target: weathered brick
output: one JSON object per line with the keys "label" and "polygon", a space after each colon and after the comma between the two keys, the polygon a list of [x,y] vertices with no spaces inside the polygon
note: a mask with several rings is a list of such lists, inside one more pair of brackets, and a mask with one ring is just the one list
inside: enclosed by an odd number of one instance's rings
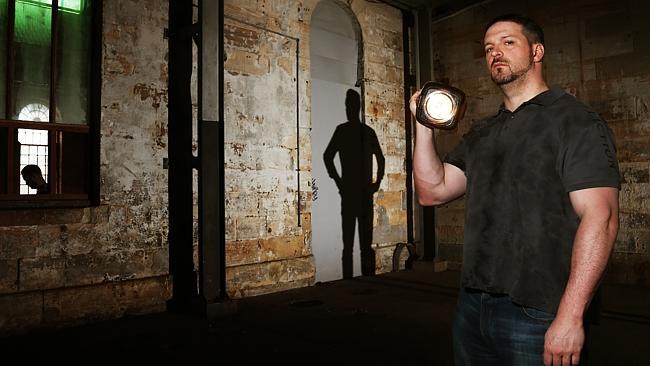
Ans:
{"label": "weathered brick", "polygon": [[107,223],[109,219],[110,206],[106,205],[101,205],[99,206],[90,208],[91,212],[91,222],[95,224],[102,223]]}
{"label": "weathered brick", "polygon": [[103,252],[103,246],[100,240],[97,239],[99,233],[101,233],[99,225],[81,224],[76,225],[67,225],[67,230],[61,232],[61,242],[62,250],[68,255],[74,255],[94,252],[98,254]]}
{"label": "weathered brick", "polygon": [[[629,253],[644,256],[650,255],[650,231],[648,231],[647,226],[629,229],[625,226],[618,234],[614,249],[614,253]],[[625,216],[624,220],[629,221]],[[622,226],[624,224],[622,219]]]}
{"label": "weathered brick", "polygon": [[650,229],[650,214],[641,212],[631,212],[621,211],[619,214],[620,222],[620,226],[626,229]]}
{"label": "weathered brick", "polygon": [[390,174],[386,174],[386,177],[388,182],[387,186],[387,190],[392,191],[397,191],[401,190],[406,189],[406,176],[405,174],[397,173],[388,173]]}
{"label": "weathered brick", "polygon": [[647,256],[640,256],[635,254],[625,253],[613,253],[608,269],[607,269],[604,281],[608,283],[620,283],[645,286],[650,282],[650,258]]}
{"label": "weathered brick", "polygon": [[389,222],[390,225],[406,225],[407,223],[407,216],[406,211],[400,208],[396,208],[398,209],[392,209],[388,210]]}
{"label": "weathered brick", "polygon": [[0,227],[0,259],[14,259],[26,257],[32,257],[35,255],[38,237],[36,227]]}
{"label": "weathered brick", "polygon": [[111,205],[109,209],[109,213],[108,222],[111,227],[122,227],[130,221],[129,207],[123,206]]}
{"label": "weathered brick", "polygon": [[647,167],[642,167],[644,168],[629,166],[631,167],[622,167],[621,175],[622,183],[626,183],[630,184],[635,183],[650,183],[650,169]]}
{"label": "weathered brick", "polygon": [[650,161],[650,139],[646,138],[631,138],[631,137],[621,141],[617,141],[617,158],[622,161],[631,162],[643,162]]}
{"label": "weathered brick", "polygon": [[405,225],[382,225],[374,227],[373,234],[373,243],[389,243],[406,242],[406,234],[407,230]]}
{"label": "weathered brick", "polygon": [[256,295],[303,286],[307,284],[313,284],[315,273],[315,269],[313,257],[306,257],[263,263],[255,265],[229,267],[226,272],[227,288],[230,296],[236,298]]}
{"label": "weathered brick", "polygon": [[42,224],[45,222],[45,210],[41,209],[20,209],[18,210],[0,210],[0,227],[5,226],[26,226]]}
{"label": "weathered brick", "polygon": [[42,318],[43,300],[43,296],[42,292],[31,292],[29,293],[23,293],[0,296],[0,335],[7,335],[25,332],[41,324]]}
{"label": "weathered brick", "polygon": [[634,30],[640,25],[634,21],[635,18],[632,13],[622,11],[611,3],[612,9],[602,16],[593,17],[589,18],[584,21],[585,27],[585,38],[588,40],[592,39],[601,40],[608,37],[622,33],[627,33]]}
{"label": "weathered brick", "polygon": [[260,209],[259,196],[250,194],[245,194],[238,192],[227,192],[225,196],[226,212],[236,212],[240,215],[245,216],[260,216]]}
{"label": "weathered brick", "polygon": [[237,218],[236,229],[236,240],[247,240],[256,239],[264,236],[266,232],[266,218],[259,216],[251,216],[247,217],[243,217]]}
{"label": "weathered brick", "polygon": [[67,241],[68,231],[68,227],[65,225],[46,225],[37,227],[38,238],[33,257],[55,257],[62,256],[64,252],[63,249],[63,242]]}
{"label": "weathered brick", "polygon": [[[246,19],[250,22],[254,24],[264,24],[266,19],[264,13],[260,11],[257,6],[257,2],[238,2],[224,1],[224,12],[232,16],[237,19]],[[255,5],[250,7],[250,4]]]}
{"label": "weathered brick", "polygon": [[228,241],[235,240],[236,236],[236,221],[234,218],[230,217],[226,217],[225,220],[225,239]]}
{"label": "weathered brick", "polygon": [[18,260],[0,260],[0,294],[12,293],[17,291],[18,269]]}
{"label": "weathered brick", "polygon": [[270,261],[282,259],[286,259],[304,256],[304,236],[288,236],[286,237],[274,237],[264,240],[259,240],[260,250],[260,256],[262,261]]}
{"label": "weathered brick", "polygon": [[270,73],[271,69],[271,65],[269,57],[267,56],[257,54],[233,49],[226,50],[227,59],[224,65],[226,71],[232,75],[238,75],[249,76],[254,75],[258,76]]}
{"label": "weathered brick", "polygon": [[45,211],[45,218],[46,224],[68,224],[81,223],[84,219],[86,213],[86,209],[82,208],[71,208],[69,209],[49,209]]}
{"label": "weathered brick", "polygon": [[378,192],[375,199],[375,204],[380,205],[386,208],[400,208],[402,205],[402,191],[392,191],[390,192]]}
{"label": "weathered brick", "polygon": [[620,211],[637,212],[648,212],[650,211],[646,204],[650,199],[650,184],[646,183],[640,183],[636,184],[626,184],[622,185],[619,199]]}
{"label": "weathered brick", "polygon": [[238,241],[230,240],[226,242],[226,262],[227,266],[236,266],[259,262],[260,254],[260,249],[259,240],[240,240]]}
{"label": "weathered brick", "polygon": [[464,236],[464,231],[462,226],[438,226],[436,231],[437,235],[436,234],[437,239],[441,241],[441,242],[457,244],[462,244]]}
{"label": "weathered brick", "polygon": [[441,242],[438,246],[439,252],[439,257],[445,260],[453,262],[462,262],[462,258],[463,246],[458,244]]}
{"label": "weathered brick", "polygon": [[[393,256],[395,248],[395,245],[389,245],[391,246],[378,247],[374,248],[375,256],[375,273],[378,274],[389,272],[393,269]],[[408,250],[403,250],[400,257],[400,269],[404,269],[404,262],[406,258],[408,258]]]}
{"label": "weathered brick", "polygon": [[370,44],[365,45],[365,59],[370,62],[384,64],[394,65],[399,68],[403,68],[403,53],[390,49],[376,45]]}
{"label": "weathered brick", "polygon": [[93,286],[79,287],[46,292],[42,301],[43,311],[43,323],[48,324],[71,324],[115,318],[128,314],[136,314],[155,311],[163,311],[165,307],[165,302],[170,296],[170,285],[168,276],[157,277],[112,283],[107,283]]}
{"label": "weathered brick", "polygon": [[168,273],[167,248],[160,248],[149,250],[137,250],[129,252],[120,252],[99,256],[95,254],[85,254],[67,257],[65,264],[65,280],[66,286],[76,286],[99,283],[106,281],[118,281],[151,276],[156,276]]}
{"label": "weathered brick", "polygon": [[224,42],[229,46],[253,51],[258,49],[260,40],[260,30],[252,27],[235,24],[233,21],[229,21],[224,24]]}
{"label": "weathered brick", "polygon": [[462,226],[464,222],[465,213],[464,209],[452,209],[438,209],[436,216],[436,224],[443,226]]}
{"label": "weathered brick", "polygon": [[301,212],[301,224],[303,232],[308,232],[312,230],[312,219],[311,212]]}
{"label": "weathered brick", "polygon": [[[266,234],[262,238],[267,238],[276,235],[286,236],[291,235],[300,235],[301,228],[298,225],[298,218],[297,211],[293,209],[289,209],[283,216],[274,215],[272,214],[266,217]],[[310,204],[311,200],[303,200],[303,204]],[[309,209],[303,206],[302,211],[308,211]]]}
{"label": "weathered brick", "polygon": [[63,287],[65,284],[65,258],[59,257],[53,257],[51,258],[24,258],[19,261],[19,277],[18,288],[22,291],[49,289]]}
{"label": "weathered brick", "polygon": [[641,75],[647,75],[648,73],[647,65],[650,61],[650,54],[640,54],[635,52],[627,54],[605,57],[596,59],[596,71],[598,79],[609,79]]}

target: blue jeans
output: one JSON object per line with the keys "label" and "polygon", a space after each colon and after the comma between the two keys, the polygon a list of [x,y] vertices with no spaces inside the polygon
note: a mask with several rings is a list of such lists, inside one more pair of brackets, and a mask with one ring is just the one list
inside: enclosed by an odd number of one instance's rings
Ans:
{"label": "blue jeans", "polygon": [[453,326],[453,340],[455,364],[459,366],[472,365],[496,365],[503,366],[507,365],[520,366],[533,365],[537,366],[543,365],[544,337],[547,330],[554,318],[554,314],[514,304],[507,295],[497,295],[465,289],[461,289]]}

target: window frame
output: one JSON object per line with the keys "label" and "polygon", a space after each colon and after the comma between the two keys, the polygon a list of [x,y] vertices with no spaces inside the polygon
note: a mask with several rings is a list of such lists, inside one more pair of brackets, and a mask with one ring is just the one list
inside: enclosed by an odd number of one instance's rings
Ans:
{"label": "window frame", "polygon": [[[52,0],[51,40],[50,93],[49,120],[54,122],[35,122],[3,119],[6,116],[0,116],[0,128],[7,128],[7,163],[6,176],[7,182],[6,193],[0,193],[0,209],[24,208],[71,207],[99,206],[99,186],[100,128],[101,106],[101,78],[103,7],[103,0],[91,0],[90,43],[90,70],[88,92],[88,124],[56,123],[57,97],[56,90],[58,73],[57,69],[59,0]],[[16,169],[19,158],[15,156],[15,146],[18,128],[45,130],[49,131],[48,158],[50,193],[35,195],[21,195],[19,190],[20,174]],[[59,169],[58,152],[61,148],[61,140],[64,132],[82,133],[87,136],[87,147],[84,152],[87,157],[87,169],[85,178],[87,183],[87,193],[74,194],[61,192],[61,181],[58,175]],[[13,84],[15,61],[14,37],[15,31],[15,5],[18,0],[7,0],[7,36],[6,95],[4,100],[0,102],[5,103],[7,114],[13,102],[13,94],[10,88]]]}

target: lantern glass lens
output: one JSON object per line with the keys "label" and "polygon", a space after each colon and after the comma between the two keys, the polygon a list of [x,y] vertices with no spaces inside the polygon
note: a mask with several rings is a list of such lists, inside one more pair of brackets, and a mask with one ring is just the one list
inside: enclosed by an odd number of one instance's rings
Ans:
{"label": "lantern glass lens", "polygon": [[425,97],[424,108],[429,117],[433,119],[442,121],[451,119],[455,112],[454,103],[452,99],[448,94],[439,91],[435,91]]}

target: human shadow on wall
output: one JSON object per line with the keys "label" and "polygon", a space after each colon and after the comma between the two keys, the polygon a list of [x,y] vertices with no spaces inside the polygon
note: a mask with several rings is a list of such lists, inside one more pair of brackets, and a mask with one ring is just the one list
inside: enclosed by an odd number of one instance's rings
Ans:
{"label": "human shadow on wall", "polygon": [[[376,133],[372,128],[362,123],[359,117],[361,106],[361,99],[359,93],[350,88],[346,94],[345,104],[348,121],[337,126],[335,131],[323,155],[325,165],[329,175],[335,182],[341,196],[341,206],[343,246],[342,259],[343,278],[353,278],[353,251],[355,227],[357,223],[360,248],[362,275],[375,275],[375,253],[371,247],[373,231],[373,194],[378,191],[384,175],[385,161]],[[341,173],[337,172],[333,157],[338,153],[340,161]],[[377,161],[377,177],[373,182],[373,154]]]}

